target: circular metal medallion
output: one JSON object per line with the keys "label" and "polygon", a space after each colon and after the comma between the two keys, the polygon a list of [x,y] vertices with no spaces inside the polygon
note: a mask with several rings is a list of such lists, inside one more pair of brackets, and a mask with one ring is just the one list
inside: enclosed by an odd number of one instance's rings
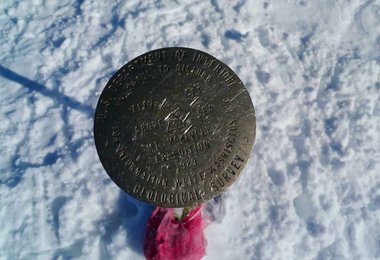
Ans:
{"label": "circular metal medallion", "polygon": [[165,48],[148,52],[134,59],[121,68],[110,80],[100,96],[95,113],[94,134],[97,151],[103,166],[113,181],[122,189],[134,197],[148,203],[163,207],[184,207],[197,205],[221,193],[233,183],[249,159],[256,132],[255,114],[253,105],[248,92],[239,78],[228,66],[207,53],[189,48]]}

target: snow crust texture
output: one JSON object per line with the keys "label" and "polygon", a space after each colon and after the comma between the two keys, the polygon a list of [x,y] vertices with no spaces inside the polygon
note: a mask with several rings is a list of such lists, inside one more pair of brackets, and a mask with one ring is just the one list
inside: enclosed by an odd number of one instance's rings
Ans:
{"label": "snow crust texture", "polygon": [[257,123],[257,137],[251,160],[237,182],[222,197],[212,201],[205,208],[213,221],[206,229],[208,259],[380,259],[380,2],[376,0],[331,0],[205,1],[102,1],[98,0],[52,1],[0,1],[0,259],[143,259],[142,247],[147,219],[152,211],[150,206],[135,200],[119,190],[103,170],[95,150],[92,132],[94,110],[100,93],[111,75],[129,60],[147,51],[161,47],[184,46],[203,50],[220,59],[233,68],[248,88],[256,109]]}

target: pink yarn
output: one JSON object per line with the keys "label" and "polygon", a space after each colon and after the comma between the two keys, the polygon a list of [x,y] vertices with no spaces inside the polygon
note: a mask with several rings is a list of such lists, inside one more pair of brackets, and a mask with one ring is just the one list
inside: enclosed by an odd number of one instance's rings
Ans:
{"label": "pink yarn", "polygon": [[166,208],[157,208],[153,211],[152,215],[148,221],[146,235],[144,243],[144,254],[147,260],[197,260],[202,258],[205,254],[206,241],[203,232],[205,225],[201,218],[201,206],[191,211],[180,223],[174,217],[174,210]]}

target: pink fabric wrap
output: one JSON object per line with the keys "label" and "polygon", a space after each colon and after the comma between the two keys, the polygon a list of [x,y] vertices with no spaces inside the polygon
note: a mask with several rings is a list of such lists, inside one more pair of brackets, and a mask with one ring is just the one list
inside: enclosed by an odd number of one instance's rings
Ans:
{"label": "pink fabric wrap", "polygon": [[148,221],[146,235],[144,243],[144,254],[147,260],[197,260],[202,258],[205,254],[206,241],[203,232],[205,225],[202,219],[201,210],[201,206],[194,209],[180,222],[176,221],[174,217],[174,210],[167,208],[156,208]]}

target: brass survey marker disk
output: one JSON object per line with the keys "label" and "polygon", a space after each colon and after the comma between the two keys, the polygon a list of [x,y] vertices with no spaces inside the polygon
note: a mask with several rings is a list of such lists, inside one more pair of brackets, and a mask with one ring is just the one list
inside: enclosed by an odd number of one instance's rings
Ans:
{"label": "brass survey marker disk", "polygon": [[233,183],[242,170],[250,156],[255,137],[256,128],[254,108],[248,92],[236,74],[224,63],[204,52],[188,48],[165,48],[148,52],[134,59],[121,68],[108,82],[99,99],[95,113],[94,134],[97,151],[104,168],[114,182],[122,189],[134,197],[148,203],[163,207],[185,207],[197,205],[221,193]]}

